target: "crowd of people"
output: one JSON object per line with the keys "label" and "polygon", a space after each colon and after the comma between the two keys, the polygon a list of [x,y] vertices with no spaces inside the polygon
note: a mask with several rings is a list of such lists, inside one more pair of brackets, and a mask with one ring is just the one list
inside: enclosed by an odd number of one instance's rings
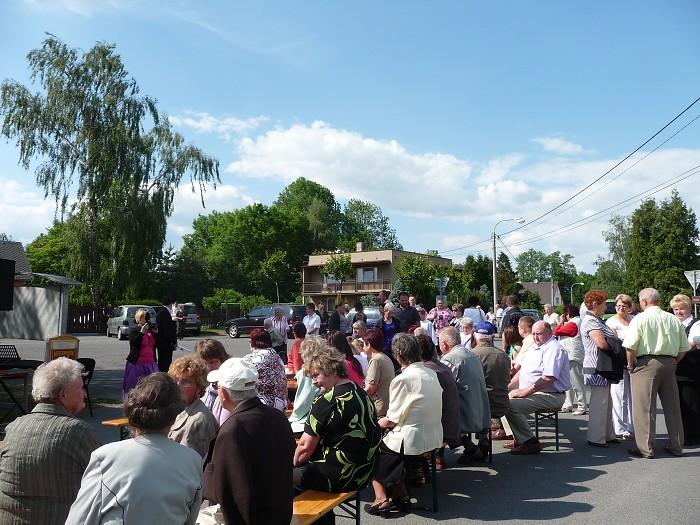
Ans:
{"label": "crowd of people", "polygon": [[[638,293],[641,312],[633,316],[634,300],[625,294],[615,297],[617,315],[603,322],[607,295],[598,289],[587,292],[581,309],[568,304],[560,316],[550,311],[542,321],[521,314],[517,296],[509,297],[498,328],[494,311],[482,312],[477,300],[447,308],[441,299],[429,312],[406,293],[399,293],[397,305],[380,298],[383,317],[376,328],[368,329],[360,307],[350,320],[341,303],[330,317],[310,302],[304,321],[293,325],[294,343],[288,348],[286,319],[276,315],[250,334],[250,352],[242,358],[231,358],[217,339],[200,339],[193,352],[170,363],[164,372],[153,359],[154,330],[143,314],[136,313],[140,328],[132,339],[125,374],[125,411],[133,439],[101,446],[92,427],[74,416],[85,406],[81,364],[63,357],[41,365],[36,371],[31,392],[37,404],[33,411],[8,425],[0,459],[0,523],[87,524],[141,522],[194,524],[203,501],[219,506],[227,523],[289,524],[294,496],[306,490],[344,492],[372,487],[374,496],[364,509],[371,515],[410,511],[408,484],[425,482],[424,454],[436,450],[435,469],[446,469],[445,447],[461,449],[460,466],[485,460],[490,449],[489,433],[514,455],[538,454],[542,448],[527,419],[536,411],[571,411],[578,415],[588,414],[587,443],[602,448],[624,439],[635,440],[630,455],[647,459],[655,456],[656,394],[661,398],[669,436],[664,452],[679,457],[684,446],[700,444],[700,352],[700,324],[690,314],[690,298],[677,294],[670,303],[674,314],[661,311],[658,291],[648,288]],[[297,379],[293,402],[288,399],[287,378]],[[493,344],[497,331],[503,335],[503,350]],[[332,512],[316,523],[334,523]]]}

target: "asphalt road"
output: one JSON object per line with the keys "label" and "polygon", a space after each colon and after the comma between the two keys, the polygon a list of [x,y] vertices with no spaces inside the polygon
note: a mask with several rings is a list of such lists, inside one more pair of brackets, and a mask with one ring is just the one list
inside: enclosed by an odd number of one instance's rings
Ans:
{"label": "asphalt road", "polygon": [[[437,521],[447,524],[465,524],[487,522],[527,525],[531,524],[574,525],[604,524],[609,525],[700,525],[700,447],[686,448],[681,459],[664,454],[662,447],[667,444],[663,416],[659,413],[657,420],[657,457],[652,460],[632,458],[627,454],[628,442],[605,449],[590,447],[586,444],[587,416],[560,415],[561,448],[555,452],[552,431],[542,433],[543,452],[533,456],[512,456],[503,448],[501,442],[494,442],[494,463],[460,466],[455,463],[460,451],[446,451],[446,458],[449,468],[437,474],[440,507],[438,513],[418,509],[407,515],[392,513],[389,519],[400,519],[407,525],[431,524]],[[104,336],[80,335],[80,356],[96,358],[97,368],[90,390],[92,396],[120,397],[124,363],[129,343]],[[95,408],[92,419],[86,408],[79,417],[94,424],[104,443],[119,438],[116,429],[101,426],[99,421],[121,416],[121,408]],[[17,346],[20,356],[29,359],[44,359],[44,341],[3,340]],[[230,355],[239,357],[248,353],[248,339],[214,335],[221,340]],[[431,497],[429,487],[412,492],[421,505],[428,505]],[[362,513],[361,522],[367,525],[386,523],[384,519]],[[191,350],[197,340],[208,335],[186,337],[182,344]],[[366,502],[373,500],[372,490],[363,491],[362,500]],[[338,525],[352,522],[337,518]]]}

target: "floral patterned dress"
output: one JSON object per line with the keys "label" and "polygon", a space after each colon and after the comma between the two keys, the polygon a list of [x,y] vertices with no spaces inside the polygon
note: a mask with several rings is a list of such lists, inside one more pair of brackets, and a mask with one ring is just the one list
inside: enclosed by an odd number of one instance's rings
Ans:
{"label": "floral patterned dress", "polygon": [[287,406],[287,383],[284,369],[284,365],[278,354],[271,348],[265,349],[258,349],[246,355],[243,359],[254,365],[258,371],[259,376],[257,388],[258,396],[263,403],[284,412]]}

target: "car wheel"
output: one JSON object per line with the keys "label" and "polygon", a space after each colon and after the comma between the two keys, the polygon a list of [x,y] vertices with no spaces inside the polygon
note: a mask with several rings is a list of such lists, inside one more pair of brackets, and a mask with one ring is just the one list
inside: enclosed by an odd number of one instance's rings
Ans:
{"label": "car wheel", "polygon": [[108,338],[111,338],[111,334],[109,330],[109,327],[107,327],[106,334]]}
{"label": "car wheel", "polygon": [[118,339],[121,340],[125,340],[127,338],[120,329],[118,332]]}
{"label": "car wheel", "polygon": [[240,334],[239,330],[236,324],[231,324],[228,329],[228,335],[232,338],[237,338],[241,335]]}
{"label": "car wheel", "polygon": [[201,330],[200,329],[196,329],[194,332],[194,333],[195,336],[199,336],[201,334]]}

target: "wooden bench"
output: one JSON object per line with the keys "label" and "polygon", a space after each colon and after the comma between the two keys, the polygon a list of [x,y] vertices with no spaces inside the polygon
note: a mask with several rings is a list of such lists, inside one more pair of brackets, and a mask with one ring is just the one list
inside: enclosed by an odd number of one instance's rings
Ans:
{"label": "wooden bench", "polygon": [[307,490],[296,496],[293,501],[293,516],[290,525],[308,525],[314,523],[321,517],[332,511],[338,506],[347,514],[339,514],[338,517],[345,517],[354,519],[356,525],[360,525],[359,493],[355,491],[339,493],[332,493],[321,491],[311,490]]}
{"label": "wooden bench", "polygon": [[550,421],[554,423],[555,443],[555,449],[559,452],[559,422],[558,418],[559,414],[559,409],[554,410],[550,409],[544,409],[534,413],[535,431],[535,436],[539,441],[539,427],[541,422]]}
{"label": "wooden bench", "polygon": [[109,420],[102,421],[102,425],[114,427],[118,427],[120,431],[120,440],[127,439],[129,437],[128,420],[125,416],[124,418],[120,418]]}

